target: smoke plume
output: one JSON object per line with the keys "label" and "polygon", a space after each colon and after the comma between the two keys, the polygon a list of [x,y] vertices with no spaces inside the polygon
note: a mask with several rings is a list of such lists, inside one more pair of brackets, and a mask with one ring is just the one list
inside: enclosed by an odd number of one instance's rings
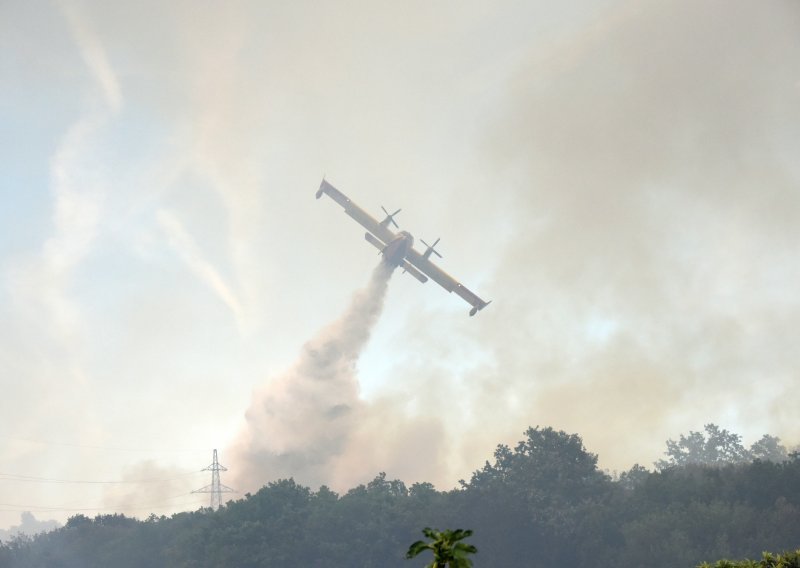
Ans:
{"label": "smoke plume", "polygon": [[256,489],[271,480],[292,477],[302,483],[314,486],[331,482],[331,472],[357,426],[358,416],[363,404],[359,399],[359,386],[355,371],[357,361],[382,310],[386,289],[394,268],[381,261],[373,272],[367,287],[355,293],[349,305],[340,318],[324,328],[303,346],[295,364],[255,392],[250,407],[245,414],[245,424],[231,452],[235,487],[240,491]]}

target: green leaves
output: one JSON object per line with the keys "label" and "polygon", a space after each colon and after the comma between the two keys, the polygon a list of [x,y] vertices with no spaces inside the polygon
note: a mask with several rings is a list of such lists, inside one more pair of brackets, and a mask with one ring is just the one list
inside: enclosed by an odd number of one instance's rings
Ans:
{"label": "green leaves", "polygon": [[746,463],[757,459],[762,461],[781,462],[788,458],[787,450],[781,443],[778,437],[766,435],[752,445],[748,451],[741,443],[741,436],[721,428],[713,423],[704,425],[704,433],[692,431],[686,436],[681,435],[678,441],[670,439],[666,442],[667,448],[666,452],[667,460],[659,460],[655,465],[660,471],[671,467],[697,464],[717,466],[721,465]]}
{"label": "green leaves", "polygon": [[699,565],[698,568],[800,568],[800,550],[792,552],[786,552],[782,554],[774,555],[768,552],[764,552],[760,561],[746,560],[736,562],[724,559],[718,561],[712,565],[705,562]]}
{"label": "green leaves", "polygon": [[467,555],[477,553],[477,548],[473,545],[460,542],[472,535],[473,531],[460,529],[440,531],[427,527],[422,531],[425,536],[433,541],[431,542],[417,541],[412,544],[406,554],[408,560],[428,550],[432,550],[434,557],[433,563],[427,564],[426,568],[468,568],[473,565]]}
{"label": "green leaves", "polygon": [[[380,472],[372,481],[338,494],[323,486],[316,492],[289,479],[278,480],[215,511],[205,510],[137,520],[116,515],[73,516],[62,530],[0,544],[0,567],[17,568],[45,566],[188,568],[287,566],[331,566],[401,568],[425,561],[429,568],[462,568],[471,566],[477,548],[468,542],[474,539],[481,552],[482,565],[536,568],[616,568],[620,566],[646,566],[650,568],[690,568],[708,559],[704,568],[800,568],[799,554],[761,555],[762,550],[784,550],[800,544],[800,453],[789,459],[709,466],[694,463],[653,472],[637,465],[614,480],[597,468],[596,456],[585,449],[579,436],[548,428],[528,428],[519,444],[498,446],[493,458],[458,490],[438,491],[430,482],[407,485]],[[780,449],[776,438],[766,436],[759,442],[763,456]],[[700,436],[705,440],[712,434],[722,448],[728,434],[714,427]],[[438,530],[430,526],[468,526],[475,530]],[[423,540],[407,545],[425,524]],[[715,559],[749,557],[759,559],[742,562]]]}

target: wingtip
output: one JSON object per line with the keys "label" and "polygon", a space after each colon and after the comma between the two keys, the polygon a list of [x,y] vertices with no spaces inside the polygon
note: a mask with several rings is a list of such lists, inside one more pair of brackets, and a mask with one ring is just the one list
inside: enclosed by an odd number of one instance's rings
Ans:
{"label": "wingtip", "polygon": [[474,316],[480,311],[487,307],[488,305],[492,303],[491,299],[490,301],[486,302],[479,306],[478,305],[474,306],[470,309],[469,314],[470,316]]}

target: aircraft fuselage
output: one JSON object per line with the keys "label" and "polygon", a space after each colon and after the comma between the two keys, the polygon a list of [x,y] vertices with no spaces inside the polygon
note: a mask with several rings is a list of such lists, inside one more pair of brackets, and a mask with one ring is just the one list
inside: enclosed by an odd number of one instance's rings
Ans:
{"label": "aircraft fuselage", "polygon": [[400,211],[400,209],[392,213],[381,207],[386,216],[381,222],[362,209],[349,198],[324,179],[316,193],[317,199],[326,194],[344,209],[345,213],[366,229],[365,240],[381,252],[383,256],[382,261],[393,267],[399,267],[422,283],[427,282],[429,278],[433,280],[448,292],[455,293],[471,305],[470,315],[474,315],[489,304],[440,268],[431,259],[433,254],[441,258],[441,254],[433,249],[439,243],[439,238],[431,245],[421,241],[427,248],[422,254],[413,248],[414,240],[412,235],[404,230],[395,234],[389,225],[399,228],[394,218]]}
{"label": "aircraft fuselage", "polygon": [[409,233],[405,231],[401,231],[393,240],[386,245],[382,252],[384,257],[384,261],[393,266],[401,266],[413,244],[414,240],[413,236]]}

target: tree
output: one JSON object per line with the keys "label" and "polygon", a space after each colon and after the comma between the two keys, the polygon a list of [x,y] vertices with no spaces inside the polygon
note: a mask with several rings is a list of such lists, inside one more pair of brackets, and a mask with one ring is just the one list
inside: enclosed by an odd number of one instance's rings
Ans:
{"label": "tree", "polygon": [[782,554],[774,555],[768,552],[763,553],[761,561],[746,560],[735,562],[723,559],[712,565],[704,562],[697,568],[793,568],[800,567],[800,550],[792,552],[786,552]]}
{"label": "tree", "polygon": [[499,485],[509,488],[515,496],[538,508],[545,506],[561,507],[566,504],[573,504],[597,493],[598,488],[608,481],[608,477],[597,469],[597,455],[586,451],[579,435],[554,430],[550,427],[542,428],[538,427],[526,429],[525,439],[520,441],[512,451],[508,446],[499,445],[494,453],[495,464],[486,463],[482,469],[474,472],[469,484],[461,483],[466,488],[477,490]]}
{"label": "tree", "polygon": [[751,445],[749,450],[742,445],[740,436],[711,423],[704,426],[705,433],[690,431],[688,436],[681,435],[678,441],[666,440],[668,460],[659,460],[655,465],[660,471],[670,467],[692,465],[710,465],[714,466],[732,464],[746,463],[756,459],[761,461],[780,462],[787,460],[789,456],[786,447],[780,443],[780,438],[766,434],[759,440]]}
{"label": "tree", "polygon": [[518,561],[521,549],[525,549],[526,565],[532,568],[581,565],[580,557],[590,554],[590,547],[577,547],[573,544],[589,532],[594,533],[597,525],[604,525],[605,508],[602,513],[594,505],[604,501],[613,489],[609,476],[597,469],[597,456],[587,451],[580,436],[551,428],[536,427],[526,429],[524,438],[513,447],[499,445],[494,454],[494,463],[486,462],[483,468],[474,472],[469,483],[463,482],[463,505],[459,519],[480,531],[480,547],[498,565],[513,565]]}
{"label": "tree", "polygon": [[618,478],[617,481],[620,487],[627,491],[632,491],[641,485],[650,476],[650,472],[645,468],[637,463],[632,466],[630,470],[621,473]]}
{"label": "tree", "polygon": [[472,562],[466,555],[477,553],[477,547],[459,541],[471,536],[473,531],[460,529],[440,531],[426,527],[422,532],[432,542],[416,541],[410,546],[406,556],[408,560],[427,550],[432,550],[434,557],[433,563],[427,564],[425,568],[468,568],[472,566]]}
{"label": "tree", "polygon": [[766,434],[759,440],[750,446],[750,454],[752,459],[758,459],[762,461],[782,462],[788,459],[788,454],[786,448],[780,442],[780,438]]}
{"label": "tree", "polygon": [[[749,463],[720,465],[690,464],[652,471],[636,465],[613,481],[596,467],[596,456],[586,450],[579,436],[538,427],[529,429],[519,444],[498,447],[492,459],[459,489],[440,492],[430,483],[418,482],[409,487],[382,474],[340,496],[324,486],[315,492],[290,480],[278,480],[215,511],[207,509],[139,520],[120,515],[74,516],[60,529],[32,537],[22,536],[0,544],[0,568],[90,568],[111,566],[115,568],[190,568],[286,566],[321,568],[332,566],[399,568],[412,565],[405,557],[420,555],[418,562],[437,568],[467,567],[477,546],[486,565],[537,568],[616,568],[620,566],[647,566],[651,568],[691,567],[714,558],[760,558],[762,550],[792,550],[800,541],[800,452],[780,462],[757,459]],[[717,563],[713,568],[800,568],[797,555],[782,555],[782,564]],[[421,527],[471,527],[472,531],[442,531],[426,528],[425,541],[409,546]],[[778,448],[777,438],[764,438],[760,446]],[[708,430],[698,436],[708,443]]]}
{"label": "tree", "polygon": [[720,428],[716,425],[711,423],[704,426],[705,433],[690,431],[688,436],[681,435],[679,441],[667,440],[667,460],[660,460],[655,464],[658,469],[663,470],[670,467],[694,464],[715,465],[745,463],[751,460],[750,452],[741,444],[741,436]]}

